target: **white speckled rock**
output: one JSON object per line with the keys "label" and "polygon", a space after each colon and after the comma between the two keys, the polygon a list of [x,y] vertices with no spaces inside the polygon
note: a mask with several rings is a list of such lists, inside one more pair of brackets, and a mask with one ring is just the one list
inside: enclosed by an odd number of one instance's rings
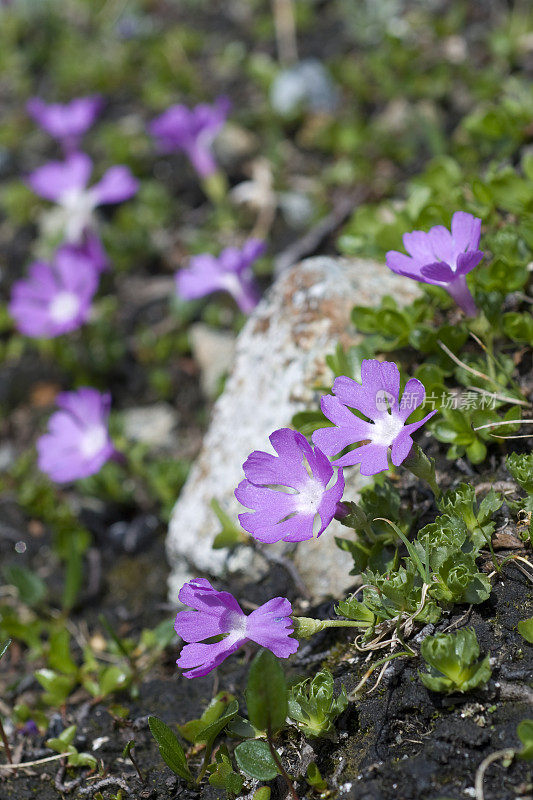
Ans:
{"label": "white speckled rock", "polygon": [[[243,476],[242,464],[253,449],[270,449],[268,437],[273,430],[289,425],[295,412],[317,404],[320,393],[317,387],[331,384],[332,376],[324,360],[339,340],[346,345],[357,340],[349,319],[353,305],[374,305],[386,294],[392,294],[401,302],[411,302],[417,291],[416,284],[392,274],[384,265],[369,260],[318,257],[302,262],[280,276],[252,315],[237,339],[234,366],[222,395],[214,406],[211,423],[198,458],[174,508],[167,539],[167,550],[172,570],[169,583],[170,597],[174,602],[184,581],[201,573],[219,576],[231,571],[246,570],[248,574],[258,576],[266,569],[265,562],[248,548],[240,548],[232,557],[224,550],[212,550],[211,544],[220,526],[210,506],[214,497],[235,520],[240,507],[232,494]],[[353,581],[348,572],[346,555],[335,546],[334,537],[343,530],[335,520],[320,538],[297,545],[292,554],[296,567],[314,599],[340,595]],[[349,489],[345,496],[352,498],[363,482],[355,468],[345,472]],[[287,546],[281,543],[263,546],[278,552]]]}

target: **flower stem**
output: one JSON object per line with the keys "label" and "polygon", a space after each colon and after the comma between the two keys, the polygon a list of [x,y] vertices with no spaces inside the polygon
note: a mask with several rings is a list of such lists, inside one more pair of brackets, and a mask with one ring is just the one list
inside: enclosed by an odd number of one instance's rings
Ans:
{"label": "flower stem", "polygon": [[361,628],[366,628],[371,627],[371,623],[363,620],[359,621],[345,620],[320,620],[304,617],[292,617],[294,624],[294,634],[299,638],[304,639],[309,638],[316,633],[320,632],[328,628],[352,627]]}
{"label": "flower stem", "polygon": [[299,800],[299,799],[291,780],[282,763],[272,741],[272,735],[270,729],[267,732],[267,739],[270,751],[273,759],[288,788],[290,794],[293,800]]}
{"label": "flower stem", "polygon": [[219,206],[225,201],[228,192],[228,188],[226,176],[220,171],[216,171],[205,177],[201,181],[203,190],[208,198],[215,206]]}
{"label": "flower stem", "polygon": [[465,313],[468,317],[475,317],[479,313],[473,297],[467,285],[465,276],[463,275],[458,278],[454,281],[446,285],[446,289],[457,304]]}

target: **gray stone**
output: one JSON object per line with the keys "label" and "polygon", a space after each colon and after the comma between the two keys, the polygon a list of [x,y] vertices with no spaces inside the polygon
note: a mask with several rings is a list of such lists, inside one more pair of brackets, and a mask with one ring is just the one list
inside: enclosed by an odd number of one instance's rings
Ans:
{"label": "gray stone", "polygon": [[131,440],[141,442],[150,446],[167,448],[175,445],[175,437],[171,435],[178,421],[177,412],[169,405],[165,403],[158,403],[150,406],[136,407],[125,410],[122,415],[125,436]]}
{"label": "gray stone", "polygon": [[270,92],[270,101],[274,110],[282,116],[288,116],[304,110],[309,110],[316,113],[332,113],[337,109],[339,102],[339,91],[323,64],[318,59],[310,58],[299,62],[281,71],[273,81]]}
{"label": "gray stone", "polygon": [[234,333],[218,330],[198,321],[189,328],[189,338],[193,355],[201,370],[201,386],[205,395],[210,398],[214,398],[219,390],[220,381],[224,375],[228,373],[233,363],[235,351],[235,337]]}
{"label": "gray stone", "polygon": [[[248,576],[258,578],[266,569],[264,560],[249,548],[240,548],[231,556],[224,550],[212,550],[211,545],[221,526],[209,506],[214,497],[232,518],[236,519],[240,508],[232,493],[243,477],[242,464],[253,449],[269,449],[268,435],[276,429],[289,425],[294,412],[319,405],[320,387],[331,385],[332,376],[324,358],[333,351],[338,341],[346,345],[358,340],[349,319],[353,305],[374,305],[388,292],[401,302],[410,302],[417,293],[416,283],[393,275],[384,265],[368,260],[318,257],[304,261],[282,274],[253,313],[237,339],[234,366],[223,393],[214,406],[211,423],[201,451],[174,509],[167,539],[168,556],[171,564],[170,597],[174,603],[183,582],[202,573],[219,577],[236,570],[245,570]],[[343,527],[334,521],[319,539],[304,542],[292,548],[291,556],[313,599],[340,595],[355,580],[348,573],[346,555],[335,546],[334,536],[342,533]],[[352,499],[364,481],[353,468],[344,472],[349,484],[345,496]],[[288,546],[279,542],[275,545],[260,545],[273,553],[284,552]]]}

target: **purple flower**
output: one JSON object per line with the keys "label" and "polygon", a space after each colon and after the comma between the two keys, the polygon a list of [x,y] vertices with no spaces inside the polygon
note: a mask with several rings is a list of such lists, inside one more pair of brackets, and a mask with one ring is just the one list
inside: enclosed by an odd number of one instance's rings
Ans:
{"label": "purple flower", "polygon": [[205,178],[214,173],[217,168],[212,149],[213,141],[224,124],[231,106],[230,101],[224,97],[219,97],[213,105],[205,104],[200,104],[191,109],[184,105],[180,104],[172,106],[159,116],[153,120],[149,127],[150,134],[157,140],[159,148],[164,152],[171,152],[177,150],[184,151],[201,178]]}
{"label": "purple flower", "polygon": [[[352,444],[361,442],[361,446],[348,452],[332,463],[342,467],[360,464],[361,475],[373,475],[388,469],[388,451],[391,446],[391,461],[396,466],[400,465],[408,456],[413,444],[411,434],[423,425],[436,411],[430,413],[420,421],[406,424],[410,414],[425,401],[425,389],[421,382],[413,378],[407,382],[402,399],[399,403],[400,374],[396,365],[391,362],[364,359],[361,365],[361,383],[344,376],[337,378],[333,385],[334,396],[326,395],[321,400],[322,412],[335,426],[316,430],[312,437],[313,443],[322,449],[328,456],[333,457]],[[349,409],[356,409],[371,422],[357,416]]]}
{"label": "purple flower", "polygon": [[313,449],[303,435],[290,429],[279,429],[268,438],[279,457],[263,451],[253,451],[243,466],[246,479],[241,482],[235,491],[236,498],[242,505],[255,510],[238,515],[243,528],[259,541],[270,543],[279,541],[296,542],[312,538],[314,533],[319,537],[333,519],[344,490],[344,479],[340,469],[336,481],[328,488],[334,474],[334,470],[323,452],[317,447]]}
{"label": "purple flower", "polygon": [[16,323],[17,329],[25,335],[36,338],[40,337],[51,338],[79,328],[88,318],[92,300],[98,285],[98,277],[92,261],[76,249],[66,245],[58,250],[53,263],[36,262],[29,267],[29,278],[17,282],[13,285],[9,310]]}
{"label": "purple flower", "polygon": [[49,419],[48,432],[37,440],[38,462],[39,469],[45,473],[55,482],[68,482],[87,477],[98,472],[105,462],[114,454],[115,450],[108,433],[108,422],[111,399],[109,394],[102,394],[92,388],[82,387],[76,391],[60,393],[55,400],[60,410],[54,413]]}
{"label": "purple flower", "polygon": [[63,162],[57,161],[49,163],[39,168],[29,176],[28,183],[35,193],[44,198],[59,204],[62,212],[62,221],[66,238],[69,242],[81,243],[85,234],[93,225],[93,213],[96,207],[100,205],[119,203],[132,197],[138,191],[138,182],[126,166],[114,166],[107,170],[99,182],[88,189],[87,185],[92,172],[92,161],[85,153],[74,153],[66,158]]}
{"label": "purple flower", "polygon": [[478,249],[481,227],[481,220],[468,213],[459,211],[452,216],[451,231],[440,225],[432,227],[429,232],[415,231],[403,235],[403,242],[409,256],[396,251],[389,251],[386,255],[387,266],[394,272],[419,281],[443,287],[468,316],[474,316],[478,313],[475,303],[466,283],[466,275],[480,263],[484,253]]}
{"label": "purple flower", "polygon": [[40,127],[60,142],[65,152],[69,153],[76,150],[83,135],[93,123],[103,106],[102,98],[98,96],[77,98],[65,104],[56,103],[48,104],[38,98],[33,98],[29,100],[26,107],[29,114],[37,123]]}
{"label": "purple flower", "polygon": [[[232,594],[215,590],[206,579],[198,578],[184,584],[179,593],[180,601],[191,608],[178,613],[175,620],[175,630],[180,637],[189,643],[182,648],[177,664],[187,671],[182,674],[187,678],[202,677],[210,672],[248,641],[252,641],[270,650],[276,657],[287,658],[298,650],[299,642],[290,636],[294,628],[291,617],[292,607],[287,598],[275,597],[246,616]],[[221,640],[214,643],[203,643],[203,640],[216,636],[224,636]]]}
{"label": "purple flower", "polygon": [[22,727],[20,731],[24,736],[33,736],[39,734],[39,730],[37,725],[33,719],[28,719]]}
{"label": "purple flower", "polygon": [[195,256],[190,259],[189,267],[178,272],[176,276],[176,286],[179,295],[185,299],[190,300],[199,298],[216,291],[226,291],[232,295],[243,313],[250,313],[255,307],[259,301],[259,293],[252,274],[251,265],[266,249],[265,243],[259,240],[251,239],[240,250],[234,247],[229,247],[223,250],[218,257],[206,253]]}
{"label": "purple flower", "polygon": [[68,245],[70,251],[90,261],[94,270],[99,273],[108,269],[109,264],[106,252],[99,237],[88,228],[83,235],[79,243]]}

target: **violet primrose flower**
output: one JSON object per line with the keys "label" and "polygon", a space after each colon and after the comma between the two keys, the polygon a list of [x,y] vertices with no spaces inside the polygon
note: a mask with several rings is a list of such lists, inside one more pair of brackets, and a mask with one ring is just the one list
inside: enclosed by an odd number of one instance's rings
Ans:
{"label": "violet primrose flower", "polygon": [[466,212],[458,211],[452,216],[451,231],[440,225],[432,227],[429,232],[415,231],[403,235],[403,242],[409,256],[397,251],[389,251],[386,255],[387,266],[394,272],[419,281],[443,287],[468,316],[477,315],[477,308],[466,283],[466,275],[480,263],[484,253],[478,249],[481,229],[481,220]]}
{"label": "violet primrose flower", "polygon": [[84,258],[90,262],[96,273],[100,273],[108,269],[109,265],[108,258],[100,239],[92,230],[87,229],[83,235],[79,243],[66,245],[72,253]]}
{"label": "violet primrose flower", "polygon": [[[328,456],[333,457],[354,443],[361,443],[360,447],[350,451],[331,463],[342,467],[360,464],[360,473],[367,476],[388,470],[388,451],[390,446],[392,464],[399,466],[408,456],[413,444],[411,435],[437,412],[432,411],[420,421],[406,424],[410,414],[424,402],[425,392],[423,384],[416,379],[410,379],[406,384],[401,402],[399,402],[400,374],[397,366],[392,362],[364,359],[361,365],[361,383],[344,376],[337,378],[333,385],[334,396],[328,395],[322,397],[321,407],[324,414],[335,426],[316,430],[312,437],[313,443],[322,449]],[[349,409],[355,409],[365,416],[370,422],[357,416]]]}
{"label": "violet primrose flower", "polygon": [[[299,642],[290,635],[294,629],[291,604],[287,599],[280,597],[273,598],[248,615],[243,612],[235,598],[229,593],[215,590],[206,579],[198,578],[184,584],[179,593],[180,601],[191,608],[178,613],[175,620],[175,629],[178,635],[188,643],[182,649],[177,665],[187,671],[183,672],[184,678],[204,677],[248,641],[252,641],[270,650],[276,657],[287,658],[298,650]],[[213,643],[202,642],[216,636],[224,636],[220,641]]]}
{"label": "violet primrose flower", "polygon": [[108,422],[111,399],[109,394],[102,394],[92,388],[82,387],[76,391],[60,393],[55,400],[60,410],[50,416],[47,433],[37,440],[38,468],[56,482],[63,483],[87,477],[98,472],[103,465],[115,452],[108,431]]}
{"label": "violet primrose flower", "polygon": [[206,253],[191,257],[188,268],[179,271],[176,276],[176,285],[178,294],[183,298],[189,300],[197,299],[216,291],[226,291],[232,295],[243,313],[250,313],[255,307],[259,301],[259,292],[254,280],[251,268],[252,263],[265,251],[266,247],[265,243],[256,239],[250,239],[240,250],[234,247],[229,247],[223,250],[218,257]]}
{"label": "violet primrose flower", "polygon": [[40,127],[61,143],[65,153],[71,153],[77,149],[83,135],[93,123],[103,107],[103,101],[101,97],[95,96],[76,98],[65,104],[56,103],[48,104],[38,98],[33,98],[29,100],[26,106],[28,113],[37,123]]}
{"label": "violet primrose flower", "polygon": [[269,438],[278,456],[262,451],[253,451],[243,466],[246,477],[235,490],[236,499],[246,507],[255,510],[238,515],[243,528],[257,540],[269,543],[280,541],[297,542],[312,538],[316,527],[316,535],[320,536],[333,519],[344,490],[344,476],[340,469],[335,483],[329,487],[335,472],[323,452],[317,447],[313,449],[303,435],[290,429],[281,429],[274,432]]}
{"label": "violet primrose flower", "polygon": [[51,338],[79,328],[86,321],[90,311],[92,300],[98,286],[97,274],[92,261],[72,247],[64,246],[57,251],[53,264],[37,262],[30,265],[28,278],[16,282],[13,286],[9,311],[16,323],[18,331],[27,336]]}
{"label": "violet primrose flower", "polygon": [[127,166],[114,166],[108,169],[101,179],[91,187],[87,187],[92,170],[92,161],[86,154],[79,152],[69,156],[62,162],[58,161],[50,162],[34,171],[28,178],[29,185],[37,195],[59,204],[63,213],[63,223],[67,242],[80,244],[85,234],[93,225],[93,212],[98,205],[119,203],[130,198],[137,192],[139,184]]}
{"label": "violet primrose flower", "polygon": [[217,171],[217,167],[212,150],[213,141],[225,122],[231,106],[230,101],[224,97],[219,97],[213,105],[205,104],[200,104],[191,109],[181,104],[174,105],[152,121],[149,127],[150,133],[156,140],[160,150],[166,152],[181,150],[186,153],[193,166],[201,178],[205,178]]}

